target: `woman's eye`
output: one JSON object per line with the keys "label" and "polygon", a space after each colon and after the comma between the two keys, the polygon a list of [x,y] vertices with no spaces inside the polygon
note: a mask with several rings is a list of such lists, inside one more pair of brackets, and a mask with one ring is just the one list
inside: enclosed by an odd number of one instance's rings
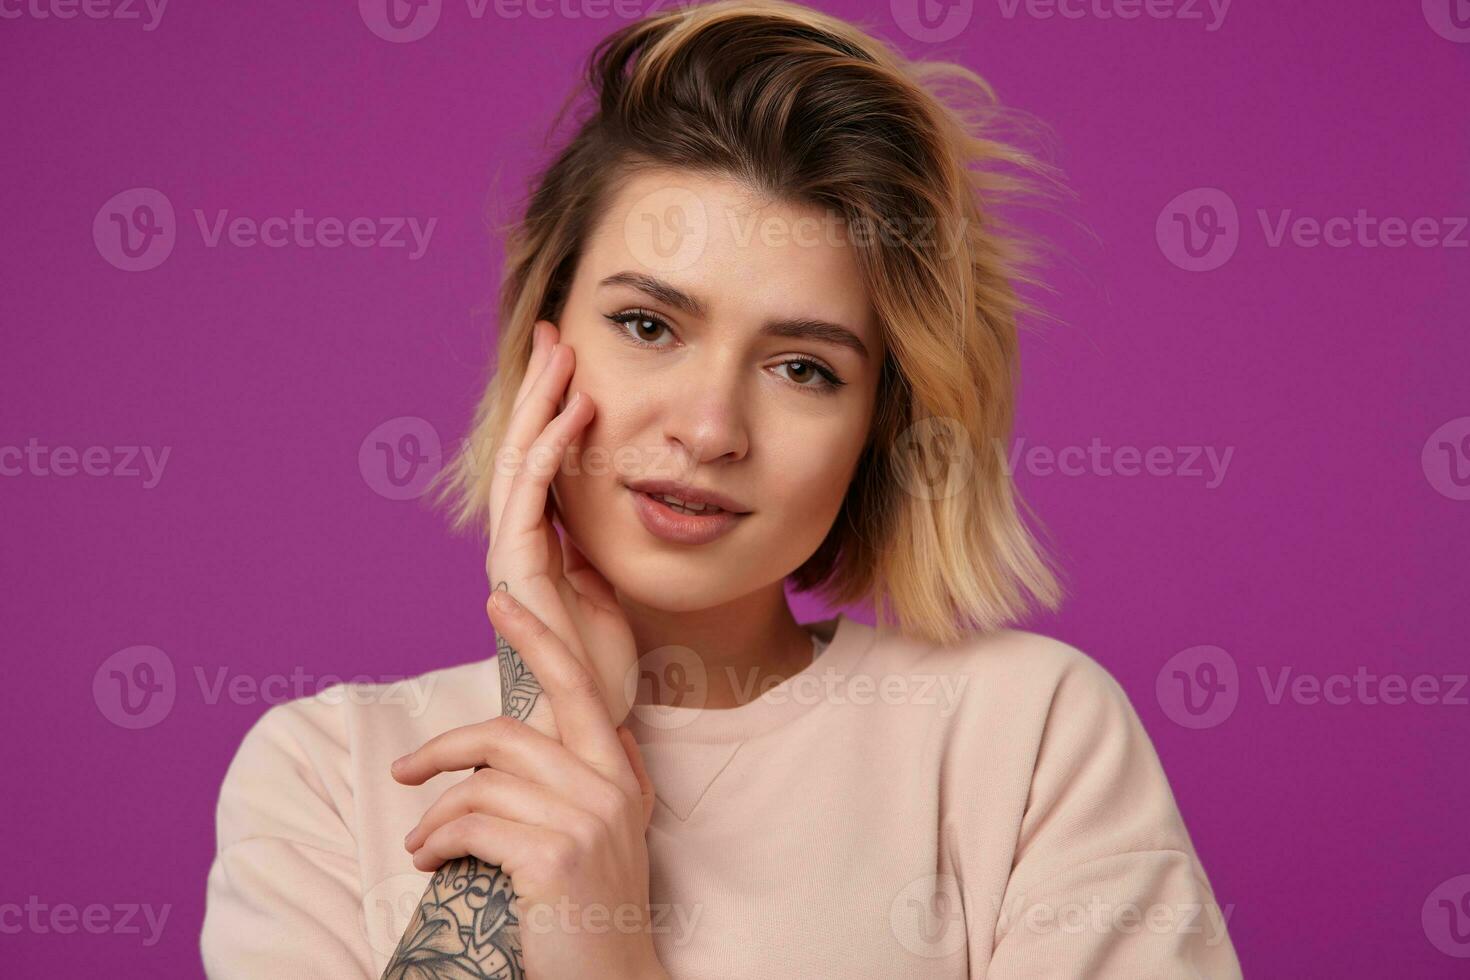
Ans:
{"label": "woman's eye", "polygon": [[617,330],[626,338],[635,342],[649,346],[664,346],[650,342],[652,338],[656,338],[661,330],[667,330],[669,325],[656,316],[637,310],[607,316],[607,319],[617,325]]}
{"label": "woman's eye", "polygon": [[814,361],[794,357],[784,362],[779,366],[791,369],[787,376],[798,386],[812,389],[825,393],[834,392],[846,383],[829,370]]}

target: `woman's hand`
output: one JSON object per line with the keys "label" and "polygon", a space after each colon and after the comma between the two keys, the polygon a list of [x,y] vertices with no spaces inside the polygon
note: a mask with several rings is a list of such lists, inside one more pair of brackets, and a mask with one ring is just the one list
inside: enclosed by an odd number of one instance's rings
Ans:
{"label": "woman's hand", "polygon": [[494,629],[512,643],[541,682],[559,725],[560,742],[507,715],[445,732],[394,763],[393,774],[399,782],[417,786],[442,771],[477,770],[434,802],[404,841],[416,867],[429,872],[449,860],[471,856],[509,874],[516,898],[495,887],[500,875],[485,874],[466,946],[504,920],[506,909],[518,919],[525,974],[538,980],[587,977],[666,978],[654,950],[648,915],[648,857],[644,835],[653,804],[653,788],[631,733],[613,723],[586,668],[547,625],[503,591],[496,591],[488,608]]}
{"label": "woman's hand", "polygon": [[[571,348],[558,343],[558,329],[548,321],[537,321],[533,330],[533,351],[500,447],[496,447],[489,502],[491,535],[486,568],[493,588],[508,589],[563,642],[572,656],[592,674],[613,725],[622,723],[630,708],[637,653],[631,628],[608,581],[586,559],[566,533],[559,535],[551,519],[557,514],[550,486],[576,440],[597,411],[587,394],[579,392],[558,415],[557,409],[574,371],[575,356]],[[528,675],[512,648],[500,640],[502,691],[507,713],[556,738],[558,721],[540,704],[534,670]]]}

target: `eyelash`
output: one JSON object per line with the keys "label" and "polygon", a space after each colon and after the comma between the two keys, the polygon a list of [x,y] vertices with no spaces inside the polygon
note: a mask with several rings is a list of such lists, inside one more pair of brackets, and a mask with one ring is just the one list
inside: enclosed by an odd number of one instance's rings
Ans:
{"label": "eyelash", "polygon": [[[643,348],[655,348],[659,345],[649,343],[631,334],[626,328],[629,323],[646,320],[666,329],[672,330],[668,323],[653,313],[638,308],[604,317],[614,325],[610,328],[630,343]],[[834,394],[847,383],[821,362],[809,357],[795,356],[782,361],[783,365],[798,362],[808,365],[824,380],[825,384],[817,385],[790,382],[794,387],[808,389],[814,393],[826,395]]]}

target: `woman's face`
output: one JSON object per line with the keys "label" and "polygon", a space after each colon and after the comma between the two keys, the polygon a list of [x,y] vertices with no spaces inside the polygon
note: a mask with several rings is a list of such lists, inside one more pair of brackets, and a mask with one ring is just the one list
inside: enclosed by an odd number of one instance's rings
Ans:
{"label": "woman's face", "polygon": [[[582,390],[592,397],[597,411],[553,483],[563,523],[580,548],[623,597],[648,608],[679,612],[713,608],[780,581],[815,552],[835,520],[869,431],[884,349],[849,240],[825,211],[758,200],[734,181],[658,170],[639,174],[626,183],[584,248],[559,325],[560,341],[574,348],[576,367],[565,397]],[[655,479],[722,493],[747,513],[734,517],[679,517],[629,486]],[[697,542],[667,529],[671,520],[710,540]]]}

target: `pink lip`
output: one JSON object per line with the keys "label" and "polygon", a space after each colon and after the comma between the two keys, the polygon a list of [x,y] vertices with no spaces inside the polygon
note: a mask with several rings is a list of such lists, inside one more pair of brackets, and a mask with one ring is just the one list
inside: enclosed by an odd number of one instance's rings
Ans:
{"label": "pink lip", "polygon": [[727,511],[707,516],[700,516],[680,514],[661,501],[643,492],[629,488],[634,501],[634,508],[645,528],[655,536],[671,542],[694,545],[705,544],[715,540],[732,530],[744,515]]}
{"label": "pink lip", "polygon": [[656,496],[669,495],[681,501],[699,504],[709,504],[738,515],[749,513],[749,509],[731,498],[713,489],[699,488],[667,479],[633,481],[626,484],[632,489]]}

